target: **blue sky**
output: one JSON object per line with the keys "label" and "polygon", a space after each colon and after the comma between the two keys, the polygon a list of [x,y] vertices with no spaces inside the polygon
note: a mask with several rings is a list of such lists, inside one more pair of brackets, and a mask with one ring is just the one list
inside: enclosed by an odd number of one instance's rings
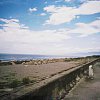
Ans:
{"label": "blue sky", "polygon": [[99,52],[100,50],[100,1],[98,0],[0,0],[0,53],[13,53],[22,54],[22,53],[26,54],[30,54],[59,55],[65,55],[73,53],[90,52]]}

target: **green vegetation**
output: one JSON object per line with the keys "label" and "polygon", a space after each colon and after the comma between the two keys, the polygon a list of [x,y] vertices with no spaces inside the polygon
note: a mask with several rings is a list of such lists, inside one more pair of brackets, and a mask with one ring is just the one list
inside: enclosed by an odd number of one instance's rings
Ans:
{"label": "green vegetation", "polygon": [[8,86],[8,87],[13,88],[15,88],[19,86],[26,85],[30,83],[34,83],[36,81],[34,80],[30,80],[30,78],[28,77],[23,78],[20,82],[18,79],[16,79],[12,80]]}
{"label": "green vegetation", "polygon": [[16,73],[15,72],[11,73],[13,72],[3,73],[2,71],[0,78],[0,89],[9,88],[14,88],[28,84],[36,82],[34,81],[36,80],[32,80],[28,77],[25,77],[21,79],[19,79],[16,77]]}
{"label": "green vegetation", "polygon": [[21,82],[19,80],[15,79],[10,83],[9,87],[10,85],[11,88],[15,88],[19,86]]}
{"label": "green vegetation", "polygon": [[22,79],[23,84],[26,85],[24,84],[28,84],[32,81],[28,78],[30,77],[26,77]]}

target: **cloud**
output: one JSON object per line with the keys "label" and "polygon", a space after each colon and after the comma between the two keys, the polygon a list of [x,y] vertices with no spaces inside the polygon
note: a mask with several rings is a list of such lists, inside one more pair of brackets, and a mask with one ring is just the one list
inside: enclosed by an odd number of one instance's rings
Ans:
{"label": "cloud", "polygon": [[30,13],[37,11],[37,8],[29,8],[29,12],[32,12]]}
{"label": "cloud", "polygon": [[65,2],[69,2],[73,0],[65,0]]}
{"label": "cloud", "polygon": [[62,0],[55,0],[55,3],[58,3],[64,1]]}
{"label": "cloud", "polygon": [[18,29],[16,28],[22,29],[29,28],[27,27],[23,24],[20,25],[19,22],[19,20],[15,19],[8,19],[10,20],[6,19],[0,18],[0,21],[5,22],[5,24],[0,24],[1,27],[3,27],[3,29],[11,28],[12,29]]}
{"label": "cloud", "polygon": [[47,1],[43,3],[45,4],[49,3],[47,2]]}
{"label": "cloud", "polygon": [[100,20],[96,20],[90,23],[85,23],[87,24],[83,23],[76,23],[76,28],[72,29],[71,28],[68,32],[70,35],[72,33],[77,34],[81,34],[78,36],[83,37],[85,37],[89,35],[95,34],[100,32]]}
{"label": "cloud", "polygon": [[9,19],[11,20],[5,19],[0,19],[0,21],[2,21],[5,23],[0,25],[3,28],[1,29],[0,30],[0,49],[1,47],[3,51],[8,50],[8,52],[16,53],[14,52],[24,53],[29,52],[27,53],[32,53],[32,52],[36,54],[38,53],[43,54],[45,54],[45,51],[49,49],[53,49],[52,50],[55,48],[54,44],[58,44],[64,40],[70,39],[71,37],[67,34],[65,33],[66,31],[62,29],[54,30],[49,30],[37,31],[31,30],[26,26],[22,24],[20,24],[19,20],[15,19]]}
{"label": "cloud", "polygon": [[95,47],[95,50],[93,47],[81,48],[77,47],[77,48],[72,49],[72,53],[77,53],[75,52],[79,53],[83,53],[94,52],[99,52],[100,51],[100,47]]}
{"label": "cloud", "polygon": [[44,13],[39,14],[42,16],[43,16],[47,15]]}
{"label": "cloud", "polygon": [[45,11],[50,14],[48,21],[47,19],[45,23],[46,24],[58,25],[64,23],[69,22],[76,18],[76,16],[83,15],[88,15],[98,13],[100,12],[100,2],[98,1],[90,1],[83,3],[81,6],[77,8],[75,7],[60,6],[58,7],[54,5],[50,5],[46,7],[44,7],[44,11]]}
{"label": "cloud", "polygon": [[96,18],[100,20],[100,17],[98,17]]}
{"label": "cloud", "polygon": [[100,13],[100,2],[98,1],[89,1],[84,3],[76,10],[78,10],[78,14],[81,15],[87,15],[91,14]]}
{"label": "cloud", "polygon": [[77,19],[81,17],[80,16],[76,16]]}
{"label": "cloud", "polygon": [[[92,45],[88,45],[91,43],[87,41],[84,40],[84,38],[80,38],[80,36],[87,36],[97,33],[95,32],[100,32],[100,20],[98,20],[98,19],[92,22],[87,24],[83,23],[76,23],[76,28],[72,29],[62,28],[64,29],[46,30],[38,31],[30,30],[29,27],[25,26],[24,24],[20,24],[20,21],[17,19],[6,19],[0,18],[0,21],[4,22],[4,24],[0,24],[0,27],[2,27],[0,30],[0,52],[13,53],[19,53],[42,54],[55,54],[62,55],[68,53],[83,52],[92,51],[96,51],[100,50],[99,46],[95,45],[95,47],[92,47]],[[76,38],[79,39],[80,39],[81,42],[77,41]],[[72,37],[72,34],[76,35],[74,36],[76,37]],[[94,43],[97,44],[97,43],[98,42]],[[88,30],[86,29],[89,28]],[[90,39],[88,40],[90,41]]]}
{"label": "cloud", "polygon": [[0,21],[7,23],[14,22],[19,22],[19,20],[15,19],[9,19],[11,20],[0,18]]}
{"label": "cloud", "polygon": [[[50,19],[46,21],[46,24],[50,24],[57,25],[67,22],[69,22],[76,17],[75,16],[74,13],[73,15],[74,11],[72,7],[64,7],[66,6],[60,7],[56,7],[53,5],[51,6],[45,7],[44,10],[45,10],[51,14],[49,18]],[[70,12],[69,13],[69,11],[70,11]]]}

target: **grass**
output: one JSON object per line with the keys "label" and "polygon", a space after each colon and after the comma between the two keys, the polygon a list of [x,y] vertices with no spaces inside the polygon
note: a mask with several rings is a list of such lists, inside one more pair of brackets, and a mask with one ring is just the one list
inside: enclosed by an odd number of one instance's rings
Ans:
{"label": "grass", "polygon": [[18,87],[19,86],[21,82],[17,79],[14,79],[9,85],[9,87],[14,88]]}
{"label": "grass", "polygon": [[24,84],[29,84],[31,81],[29,77],[26,77],[22,79],[23,84],[26,85]]}

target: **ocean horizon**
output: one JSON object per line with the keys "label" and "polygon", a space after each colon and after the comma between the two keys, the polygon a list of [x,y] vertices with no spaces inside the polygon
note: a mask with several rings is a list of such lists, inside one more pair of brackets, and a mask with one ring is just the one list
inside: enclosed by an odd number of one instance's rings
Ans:
{"label": "ocean horizon", "polygon": [[46,59],[59,58],[67,58],[64,56],[50,55],[39,55],[25,54],[10,54],[0,53],[0,60],[3,61],[12,61],[25,60],[31,60],[35,59],[33,60],[40,59]]}
{"label": "ocean horizon", "polygon": [[69,58],[82,57],[90,56],[95,55],[100,55],[100,52],[88,52],[86,53],[74,53],[70,54],[66,55],[68,54],[64,55],[46,55],[32,54],[10,54],[4,53],[0,53],[0,60],[3,61],[13,61],[26,60],[30,60],[43,59],[47,59],[60,58]]}

